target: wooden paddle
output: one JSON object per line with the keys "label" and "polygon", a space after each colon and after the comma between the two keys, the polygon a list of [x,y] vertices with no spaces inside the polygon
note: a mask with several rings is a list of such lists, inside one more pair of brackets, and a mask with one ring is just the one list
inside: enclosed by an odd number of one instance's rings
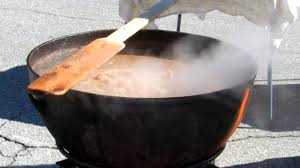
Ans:
{"label": "wooden paddle", "polygon": [[56,95],[62,95],[64,94],[85,77],[93,70],[106,62],[119,52],[125,47],[124,41],[128,39],[138,31],[145,27],[150,21],[170,7],[175,4],[176,0],[162,0],[153,6],[146,12],[141,15],[137,18],[135,18],[117,30],[107,37],[94,40],[91,43],[84,47],[61,63],[50,69],[44,74],[34,81],[28,86],[28,91],[31,93],[40,92],[44,93],[48,93]]}

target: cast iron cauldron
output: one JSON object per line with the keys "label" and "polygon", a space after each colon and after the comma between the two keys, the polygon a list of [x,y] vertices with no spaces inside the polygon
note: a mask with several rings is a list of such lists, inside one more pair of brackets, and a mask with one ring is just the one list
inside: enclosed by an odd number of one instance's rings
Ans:
{"label": "cast iron cauldron", "polygon": [[[99,95],[72,90],[63,96],[45,95],[30,95],[32,102],[38,110],[46,126],[55,139],[57,144],[67,152],[68,156],[92,165],[115,168],[143,168],[182,167],[211,157],[224,147],[226,143],[237,127],[243,117],[256,72],[256,68],[251,66],[247,80],[232,87],[210,93],[192,96],[169,98],[130,98]],[[33,50],[28,56],[27,63],[31,81],[37,78],[42,71],[54,65],[94,39],[108,35],[113,31],[105,30],[72,35],[60,38],[44,43]],[[191,48],[200,53],[216,44],[222,42],[212,38],[181,33],[162,31],[145,30],[139,32],[126,42],[126,49],[122,52],[128,54],[137,54],[141,55],[145,53],[161,57],[166,57],[160,53],[164,53],[169,45],[185,37],[189,37]]]}

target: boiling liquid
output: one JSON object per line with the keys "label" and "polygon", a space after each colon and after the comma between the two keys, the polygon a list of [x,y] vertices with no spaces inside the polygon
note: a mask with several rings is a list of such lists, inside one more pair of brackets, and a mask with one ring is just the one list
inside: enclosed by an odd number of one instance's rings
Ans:
{"label": "boiling liquid", "polygon": [[179,69],[179,67],[183,65],[171,60],[159,58],[157,58],[150,56],[122,55],[115,55],[110,61],[96,69],[93,73],[84,80],[74,87],[74,89],[82,91],[96,94],[116,96],[127,97],[166,97],[177,96],[181,93],[174,87],[170,87],[172,82],[174,79],[174,75]]}

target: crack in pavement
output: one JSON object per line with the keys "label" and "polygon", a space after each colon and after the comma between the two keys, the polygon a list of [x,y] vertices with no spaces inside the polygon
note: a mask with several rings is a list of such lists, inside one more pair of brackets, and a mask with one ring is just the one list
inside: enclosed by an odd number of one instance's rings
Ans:
{"label": "crack in pavement", "polygon": [[[29,155],[32,156],[29,149],[24,149],[26,150],[22,150],[17,153],[18,158],[20,156],[25,156]],[[22,152],[26,152],[27,150],[27,153],[25,154],[19,154]]]}
{"label": "crack in pavement", "polygon": [[25,111],[20,112],[14,116],[8,119],[9,120],[0,125],[0,129],[7,124],[13,120],[14,120],[21,116],[24,112]]}
{"label": "crack in pavement", "polygon": [[[4,154],[3,153],[0,149],[0,156],[2,156],[6,158],[10,158],[13,160],[6,166],[11,166],[17,161],[17,157],[21,156],[25,156],[31,153],[29,151],[28,149],[59,149],[57,147],[45,146],[37,146],[27,145],[21,142],[14,140],[11,139],[5,136],[1,135],[0,134],[0,138],[2,138],[5,140],[3,141],[8,141],[13,143],[18,144],[22,146],[22,148],[17,151],[13,156],[9,156]],[[24,155],[18,155],[22,152],[26,151],[28,150],[28,153]]]}
{"label": "crack in pavement", "polygon": [[13,156],[9,156],[4,154],[3,153],[0,149],[0,156],[7,158],[11,158]]}
{"label": "crack in pavement", "polygon": [[[76,17],[64,15],[61,15],[53,13],[46,12],[33,9],[21,8],[11,8],[1,7],[0,9],[6,10],[19,11],[27,11],[36,13],[41,14],[57,17],[60,17],[70,19],[79,20],[83,20],[98,21],[98,19],[89,18],[85,17]],[[116,22],[120,23],[125,24],[125,22],[114,20],[102,20],[105,21]]]}
{"label": "crack in pavement", "polygon": [[9,122],[10,122],[10,118],[9,121],[7,121],[3,123],[0,125],[0,129]]}
{"label": "crack in pavement", "polygon": [[16,159],[19,155],[19,153],[28,150],[24,147],[21,147],[23,148],[19,150],[12,156],[7,155],[3,154],[3,153],[0,149],[0,156],[7,158],[13,159],[12,160],[9,164],[6,165],[9,166],[13,165],[16,161]]}
{"label": "crack in pavement", "polygon": [[242,141],[250,139],[271,139],[286,138],[300,138],[300,134],[299,136],[295,135],[291,135],[275,136],[270,136],[266,135],[268,136],[248,136],[243,138],[239,138],[227,141],[230,142],[235,142]]}
{"label": "crack in pavement", "polygon": [[27,150],[25,147],[21,147],[23,148],[19,150],[12,156],[10,156],[3,154],[3,153],[0,149],[0,156],[7,158],[11,158],[13,160],[8,164],[7,165],[7,166],[11,166],[15,163],[17,159],[15,159],[19,156],[27,156],[25,155],[20,155],[18,154],[24,151],[28,151]]}
{"label": "crack in pavement", "polygon": [[36,148],[51,149],[58,149],[57,147],[47,146],[39,146],[27,145],[21,142],[14,140],[11,139],[5,136],[1,135],[0,134],[0,138],[2,138],[6,141],[7,141],[17,144],[22,145],[22,147],[26,148],[24,149],[32,148],[36,149]]}
{"label": "crack in pavement", "polygon": [[[18,154],[24,151],[25,151],[29,150],[24,147],[21,147],[23,148],[19,150],[13,155],[15,156],[10,157],[13,159],[11,163],[8,164],[8,166],[12,166],[16,161],[17,159],[16,158],[20,155]],[[25,154],[24,156],[26,156]]]}

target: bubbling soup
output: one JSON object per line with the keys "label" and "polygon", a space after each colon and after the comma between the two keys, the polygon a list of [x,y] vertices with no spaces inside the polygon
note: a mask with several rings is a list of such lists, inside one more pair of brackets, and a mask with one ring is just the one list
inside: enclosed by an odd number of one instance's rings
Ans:
{"label": "bubbling soup", "polygon": [[141,98],[152,97],[169,97],[180,96],[182,93],[175,87],[171,86],[175,79],[175,74],[184,64],[173,60],[148,56],[128,55],[120,54],[113,57],[110,61],[103,65],[98,68],[94,71],[89,76],[74,87],[75,91],[76,90],[87,92],[95,94],[115,96],[126,97],[137,97]]}

